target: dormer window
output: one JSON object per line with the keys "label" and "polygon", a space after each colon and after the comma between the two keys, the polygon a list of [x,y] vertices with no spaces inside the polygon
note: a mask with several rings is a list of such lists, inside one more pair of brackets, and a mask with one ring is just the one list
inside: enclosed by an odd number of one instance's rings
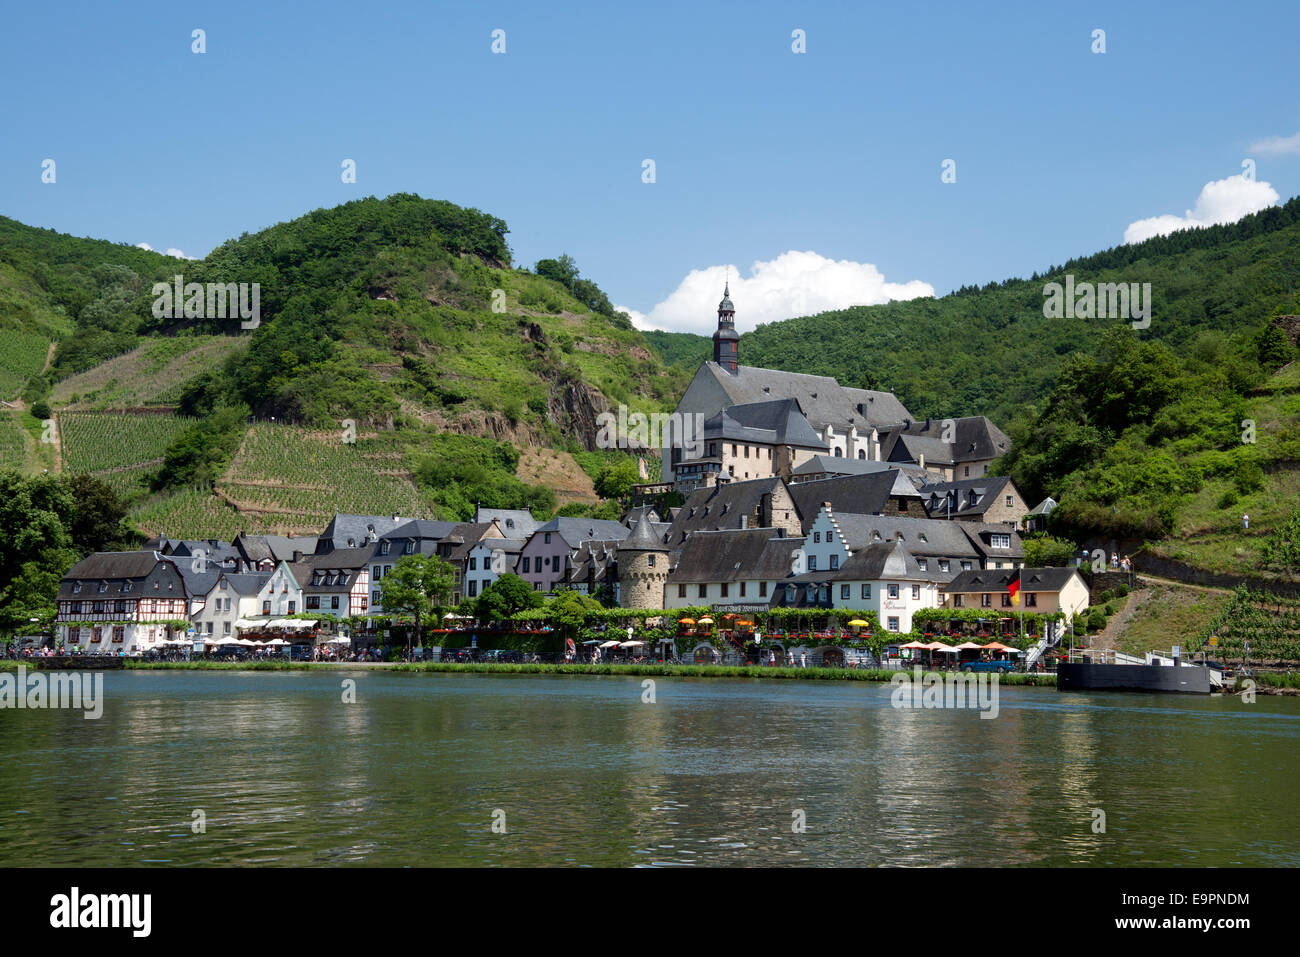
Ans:
{"label": "dormer window", "polygon": [[74,583],[73,590],[74,594],[79,594],[82,589],[82,582],[78,581]]}
{"label": "dormer window", "polygon": [[385,539],[380,545],[380,555],[388,555],[391,543]]}
{"label": "dormer window", "polygon": [[101,582],[98,591],[102,593],[106,592],[107,588],[107,582]]}
{"label": "dormer window", "polygon": [[414,541],[408,540],[405,544],[404,553],[409,554],[414,553]]}

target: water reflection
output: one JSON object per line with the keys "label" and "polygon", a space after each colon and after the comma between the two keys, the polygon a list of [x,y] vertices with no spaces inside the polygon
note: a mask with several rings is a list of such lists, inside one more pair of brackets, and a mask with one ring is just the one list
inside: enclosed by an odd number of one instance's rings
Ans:
{"label": "water reflection", "polygon": [[[983,721],[975,711],[894,710],[886,685],[657,678],[654,703],[644,702],[641,679],[403,674],[125,672],[107,674],[104,719],[86,722],[77,712],[0,711],[0,864],[283,864],[691,866],[817,864],[830,866],[1232,864],[1300,864],[1300,828],[1290,811],[1300,737],[1300,703],[1295,699],[1206,699],[1064,694],[1042,689],[1002,689],[999,718]],[[1092,833],[1092,808],[1106,810],[1106,833]],[[356,679],[356,703],[342,702],[342,679]],[[196,808],[207,816],[206,834],[190,828]],[[496,811],[505,813],[505,834],[491,830]]]}

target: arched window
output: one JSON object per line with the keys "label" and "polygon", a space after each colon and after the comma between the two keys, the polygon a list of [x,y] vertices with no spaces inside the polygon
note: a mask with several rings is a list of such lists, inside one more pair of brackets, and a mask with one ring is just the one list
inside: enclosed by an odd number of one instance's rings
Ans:
{"label": "arched window", "polygon": [[840,448],[836,447],[834,450],[834,457],[842,457],[842,452]]}
{"label": "arched window", "polygon": [[857,455],[858,459],[866,459],[865,449],[859,449]]}

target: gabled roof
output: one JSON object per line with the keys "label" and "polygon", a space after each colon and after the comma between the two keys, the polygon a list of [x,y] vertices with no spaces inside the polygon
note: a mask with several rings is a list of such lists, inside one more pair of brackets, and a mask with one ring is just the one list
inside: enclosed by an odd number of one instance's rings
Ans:
{"label": "gabled roof", "polygon": [[1006,592],[1010,583],[1021,576],[1021,590],[1031,592],[1051,591],[1058,592],[1074,577],[1080,577],[1076,569],[1065,567],[1048,567],[1044,568],[1023,568],[1018,570],[996,569],[974,570],[961,573],[944,587],[945,592]]}
{"label": "gabled roof", "polygon": [[[997,458],[1011,449],[1011,442],[1006,435],[984,416],[970,416],[950,420],[930,419],[918,422],[910,420],[892,431],[887,441],[882,439],[883,458],[901,461],[904,454],[910,454],[913,460],[923,452],[927,463],[950,465]],[[946,427],[946,421],[953,424]]]}
{"label": "gabled roof", "polygon": [[764,495],[771,494],[784,486],[780,478],[772,477],[760,479],[727,482],[695,489],[677,514],[669,528],[667,543],[673,548],[679,547],[686,537],[696,531],[741,528],[741,518],[751,516],[760,505]]}
{"label": "gabled roof", "polygon": [[[959,523],[945,523],[959,526],[967,535],[976,549],[986,558],[999,559],[1023,559],[1024,553],[1023,542],[1016,528],[1011,523],[983,523],[961,522]],[[993,534],[1010,535],[1010,547],[993,547],[991,540]]]}
{"label": "gabled roof", "polygon": [[734,405],[762,402],[774,399],[797,398],[803,414],[816,430],[829,424],[846,431],[852,424],[862,432],[888,425],[894,425],[912,417],[893,393],[846,388],[830,377],[739,365],[735,374],[711,361],[703,364],[696,375],[711,375]]}
{"label": "gabled roof", "polygon": [[262,561],[291,561],[295,550],[306,554],[314,553],[319,544],[320,536],[249,535],[242,533],[234,541],[233,546],[242,558],[251,564],[256,564]]}
{"label": "gabled roof", "polygon": [[[1010,487],[1010,491],[1018,493],[1008,476],[987,475],[979,478],[927,483],[920,488],[927,511],[934,516],[945,516],[961,517],[982,515],[991,507],[997,504],[1000,496]],[[948,505],[950,495],[952,499],[951,511]]]}
{"label": "gabled roof", "polygon": [[535,531],[542,523],[532,516],[531,511],[524,509],[495,509],[478,507],[476,511],[474,522],[484,523],[497,520],[502,532],[508,539],[525,539]]}
{"label": "gabled roof", "polygon": [[318,551],[325,551],[332,548],[348,548],[361,546],[413,520],[404,517],[388,515],[384,516],[337,513],[319,537]]}
{"label": "gabled roof", "polygon": [[219,586],[221,580],[224,579],[229,585],[229,589],[239,595],[244,596],[256,595],[271,577],[271,572],[245,573],[234,573],[226,572],[221,574],[204,595],[208,595]]}
{"label": "gabled roof", "polygon": [[804,532],[808,530],[824,502],[830,502],[835,513],[879,514],[884,511],[891,498],[916,499],[920,504],[920,495],[913,484],[899,469],[853,475],[789,484],[789,491],[802,516]]}
{"label": "gabled roof", "polygon": [[753,528],[740,530],[699,531],[690,535],[678,554],[676,564],[669,572],[668,583],[727,582],[741,580],[777,580],[790,573],[795,553],[804,543],[804,539],[783,537],[773,528]]}
{"label": "gabled roof", "polygon": [[704,439],[719,438],[772,445],[779,444],[827,451],[830,447],[821,439],[803,414],[799,402],[794,397],[734,405],[707,419],[704,424]]}
{"label": "gabled roof", "polygon": [[807,475],[859,475],[894,470],[902,472],[915,482],[923,479],[928,473],[924,470],[910,464],[863,459],[822,454],[813,456],[808,460],[791,471],[792,478]]}
{"label": "gabled roof", "polygon": [[780,583],[801,585],[853,581],[868,582],[886,580],[902,582],[942,582],[949,577],[936,569],[922,570],[911,549],[901,542],[878,542],[856,551],[836,569],[811,570],[799,575],[788,575],[781,578]]}
{"label": "gabled roof", "polygon": [[629,533],[629,529],[618,521],[583,518],[558,517],[538,527],[531,538],[547,533],[558,534],[566,545],[573,548],[585,541],[622,541]]}
{"label": "gabled roof", "polygon": [[912,554],[923,557],[933,556],[959,559],[975,559],[979,554],[960,524],[941,520],[879,515],[865,515],[833,511],[833,515],[842,537],[852,551],[891,541],[901,541]]}
{"label": "gabled roof", "polygon": [[[62,578],[59,591],[59,599],[89,599],[117,597],[160,597],[164,594],[171,598],[187,597],[185,582],[175,563],[152,550],[95,553],[76,563]],[[75,590],[78,584],[82,587],[79,592]],[[104,591],[98,590],[102,583]]]}
{"label": "gabled roof", "polygon": [[[355,585],[361,572],[366,569],[373,552],[371,545],[347,549],[337,549],[329,553],[304,556],[301,561],[287,565],[297,584],[305,591],[322,592],[347,592]],[[340,573],[346,573],[346,580],[342,580]]]}
{"label": "gabled roof", "polygon": [[379,539],[416,539],[432,541],[441,541],[456,530],[469,523],[461,523],[446,521],[420,519],[406,521],[390,530],[379,535]]}

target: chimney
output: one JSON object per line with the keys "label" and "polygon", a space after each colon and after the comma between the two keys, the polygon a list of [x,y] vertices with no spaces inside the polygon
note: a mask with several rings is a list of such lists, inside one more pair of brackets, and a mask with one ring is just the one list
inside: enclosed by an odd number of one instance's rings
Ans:
{"label": "chimney", "polygon": [[292,562],[297,563],[301,562],[304,553],[300,550],[294,550],[292,554]]}

